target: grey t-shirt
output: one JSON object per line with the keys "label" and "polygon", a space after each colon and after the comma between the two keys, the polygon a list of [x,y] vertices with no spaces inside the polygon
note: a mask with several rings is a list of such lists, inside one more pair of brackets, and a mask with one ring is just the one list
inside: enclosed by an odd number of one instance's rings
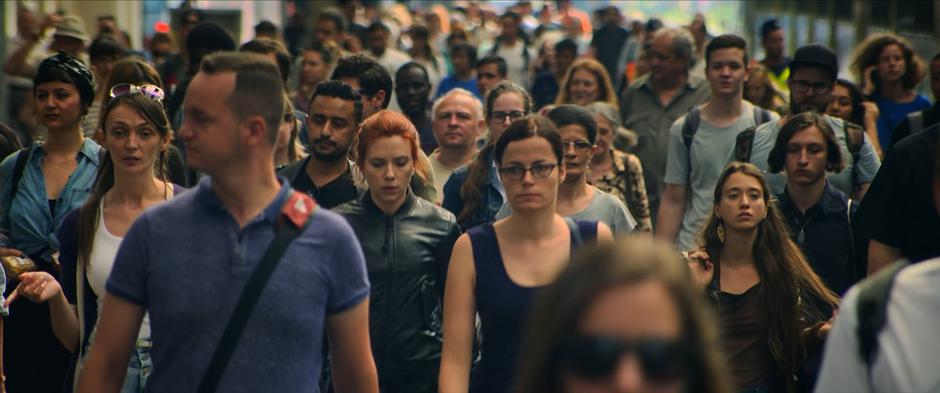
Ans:
{"label": "grey t-shirt", "polygon": [[[607,224],[614,233],[626,233],[632,231],[636,226],[636,222],[629,211],[621,200],[597,188],[592,186],[594,193],[591,203],[583,210],[570,216],[568,216],[576,220],[587,221],[598,221]],[[504,203],[496,215],[496,220],[506,218],[512,214],[511,208],[508,203]]]}
{"label": "grey t-shirt", "polygon": [[[682,133],[687,116],[683,116],[675,121],[670,130],[670,136],[665,177],[665,183],[690,186],[685,209],[676,243],[680,250],[691,250],[694,246],[694,236],[704,224],[712,210],[714,190],[721,173],[728,163],[733,160],[733,155],[736,138],[739,133],[749,127],[756,125],[759,120],[754,118],[753,105],[744,100],[741,115],[733,124],[719,129],[701,119],[692,140],[691,151],[686,147]],[[771,112],[771,121],[779,120],[779,115]]]}
{"label": "grey t-shirt", "polygon": [[[850,197],[855,194],[855,190],[859,184],[870,183],[874,178],[880,167],[880,161],[873,147],[867,134],[863,133],[864,141],[859,152],[859,163],[854,163],[853,158],[847,147],[844,124],[841,119],[826,115],[825,116],[833,130],[839,144],[845,168],[839,173],[828,172],[827,176],[832,185]],[[768,160],[770,152],[773,148],[782,125],[777,120],[758,127],[755,133],[751,153],[750,161],[763,171],[771,191],[775,195],[783,193],[786,183],[785,173],[776,174],[768,173]],[[855,174],[855,184],[853,184],[853,170]]]}

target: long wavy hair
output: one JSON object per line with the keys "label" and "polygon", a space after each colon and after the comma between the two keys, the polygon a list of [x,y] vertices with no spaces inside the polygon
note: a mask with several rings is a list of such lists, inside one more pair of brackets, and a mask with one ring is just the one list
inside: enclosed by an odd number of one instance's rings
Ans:
{"label": "long wavy hair", "polygon": [[[493,151],[496,141],[494,137],[490,136],[485,147],[481,149],[467,166],[468,172],[468,177],[461,187],[460,196],[464,206],[457,216],[458,223],[464,228],[482,202],[482,184],[486,182],[490,175],[491,165],[488,158]],[[490,119],[495,101],[503,94],[512,93],[518,94],[523,100],[525,115],[531,114],[532,100],[528,92],[522,87],[510,81],[503,81],[496,85],[488,94],[486,98],[485,113],[486,118]]]}
{"label": "long wavy hair", "polygon": [[612,85],[611,79],[605,67],[599,62],[593,59],[577,59],[566,72],[562,82],[559,94],[554,105],[571,104],[570,93],[570,86],[574,73],[579,70],[584,70],[589,72],[595,77],[600,93],[600,97],[598,101],[606,102],[615,106],[619,107],[618,99]]}
{"label": "long wavy hair", "polygon": [[[759,169],[751,163],[734,162],[727,166],[718,180],[713,201],[715,208],[720,204],[725,183],[732,175],[740,173],[752,177],[758,181],[763,192],[763,200],[767,208],[767,217],[758,224],[756,238],[752,247],[755,265],[763,287],[758,295],[769,320],[768,345],[779,377],[786,385],[788,391],[794,391],[793,377],[806,359],[807,352],[801,337],[801,330],[816,321],[823,321],[829,318],[820,307],[836,308],[839,301],[838,296],[827,287],[811,268],[800,249],[790,238],[788,226],[776,201],[772,199],[768,186]],[[704,247],[713,260],[718,261],[724,243],[717,234],[721,220],[713,210],[699,236],[699,245]]]}
{"label": "long wavy hair", "polygon": [[[101,202],[104,196],[114,185],[115,178],[113,162],[109,150],[104,150],[100,160],[95,182],[91,194],[80,208],[78,222],[77,256],[78,263],[84,266],[88,263],[91,254],[101,212]],[[156,129],[162,140],[170,141],[174,135],[162,104],[154,101],[141,94],[129,94],[113,98],[102,107],[99,119],[99,129],[103,130],[107,139],[106,121],[111,111],[116,108],[123,105],[127,106],[134,110]],[[163,181],[167,183],[167,150],[164,146],[157,157],[154,175]]]}
{"label": "long wavy hair", "polygon": [[[585,247],[579,250],[559,277],[539,294],[529,319],[522,344],[522,359],[516,393],[547,393],[562,392],[565,363],[560,355],[561,345],[565,338],[578,332],[580,324],[593,303],[605,292],[619,287],[636,285],[650,281],[662,283],[667,289],[671,301],[678,311],[681,327],[690,356],[684,383],[689,391],[699,391],[705,393],[730,393],[730,377],[726,368],[713,315],[699,292],[695,290],[688,270],[669,245],[641,236],[631,235],[618,239],[615,245]],[[625,318],[642,318],[636,315],[624,315]]]}
{"label": "long wavy hair", "polygon": [[[912,45],[905,38],[889,33],[871,35],[855,48],[850,66],[851,71],[859,83],[860,87],[864,88],[864,73],[867,68],[878,65],[882,50],[891,45],[896,45],[901,48],[905,62],[905,71],[902,80],[902,86],[909,91],[918,85],[925,76],[926,68],[924,61],[914,50]],[[875,94],[880,91],[881,81],[876,71],[871,76]]]}

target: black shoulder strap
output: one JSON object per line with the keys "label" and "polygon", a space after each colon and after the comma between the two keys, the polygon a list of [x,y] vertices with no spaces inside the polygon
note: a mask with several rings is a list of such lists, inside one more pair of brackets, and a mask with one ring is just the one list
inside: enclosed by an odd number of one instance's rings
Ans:
{"label": "black shoulder strap", "polygon": [[695,134],[700,122],[700,111],[697,106],[692,108],[685,118],[682,130],[683,141],[687,151],[687,170],[688,184],[691,184],[692,173],[691,172],[691,162],[692,158],[691,153],[691,149]]}
{"label": "black shoulder strap", "polygon": [[754,116],[755,126],[759,126],[770,121],[771,120],[769,111],[756,105],[753,105]]}
{"label": "black shoulder strap", "polygon": [[916,112],[912,112],[907,115],[909,127],[909,134],[913,134],[923,129],[923,111],[918,111]]}
{"label": "black shoulder strap", "polygon": [[749,162],[751,154],[752,145],[757,126],[753,126],[746,129],[738,134],[735,143],[735,160],[739,162]]}
{"label": "black shoulder strap", "polygon": [[901,269],[909,264],[906,260],[901,260],[883,268],[875,274],[860,284],[859,295],[856,310],[858,317],[858,324],[857,331],[860,353],[868,368],[872,367],[878,348],[878,334],[885,324],[887,317],[887,308],[895,279]]}
{"label": "black shoulder strap", "polygon": [[691,151],[691,146],[696,132],[700,122],[700,111],[698,107],[693,107],[687,115],[685,119],[682,131],[683,142],[690,154]]}
{"label": "black shoulder strap", "polygon": [[11,199],[15,197],[18,191],[19,183],[24,173],[27,162],[32,150],[32,146],[19,150],[19,153],[16,159],[11,179]]}
{"label": "black shoulder strap", "polygon": [[581,246],[584,242],[583,238],[577,224],[573,219],[569,217],[565,217],[564,219],[568,227],[573,240],[575,246]]}
{"label": "black shoulder strap", "polygon": [[851,122],[844,121],[844,131],[846,139],[846,144],[852,158],[852,170],[851,168],[852,184],[853,190],[858,187],[858,177],[860,152],[863,144],[864,144],[864,129],[860,126]]}
{"label": "black shoulder strap", "polygon": [[243,290],[223,333],[220,341],[214,352],[198,389],[198,393],[211,393],[215,392],[244,329],[251,316],[253,309],[260,298],[262,292],[287,248],[294,239],[305,230],[312,220],[312,216],[318,207],[314,204],[308,204],[301,207],[304,203],[304,199],[312,201],[309,197],[300,192],[291,190],[291,195],[281,212],[285,212],[292,209],[300,215],[306,215],[306,220],[300,225],[283,215],[279,215],[279,221],[274,238],[266,250],[261,260],[250,276]]}

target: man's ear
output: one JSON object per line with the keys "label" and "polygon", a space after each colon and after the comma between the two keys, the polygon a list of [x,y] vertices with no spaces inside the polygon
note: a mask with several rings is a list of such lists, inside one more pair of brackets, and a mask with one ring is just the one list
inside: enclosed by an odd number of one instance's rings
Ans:
{"label": "man's ear", "polygon": [[243,135],[247,136],[246,144],[251,145],[255,145],[262,142],[266,142],[268,137],[268,132],[276,132],[276,130],[269,130],[265,121],[261,116],[253,116],[245,119],[243,124],[246,132]]}
{"label": "man's ear", "polygon": [[385,100],[388,94],[383,90],[379,90],[372,96],[373,106],[375,108],[379,108],[376,110],[386,109],[384,105]]}

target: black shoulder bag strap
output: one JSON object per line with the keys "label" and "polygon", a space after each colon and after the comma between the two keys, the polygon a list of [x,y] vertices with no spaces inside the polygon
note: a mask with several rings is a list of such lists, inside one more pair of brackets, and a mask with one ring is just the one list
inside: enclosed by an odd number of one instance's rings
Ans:
{"label": "black shoulder bag strap", "polygon": [[860,354],[866,365],[870,379],[871,369],[878,351],[878,334],[885,324],[887,319],[887,310],[891,292],[896,277],[902,268],[910,264],[905,260],[901,260],[885,267],[860,284],[859,294],[856,309],[858,320],[857,332]]}
{"label": "black shoulder bag strap", "polygon": [[[305,204],[304,201],[314,202],[307,195],[291,189],[291,195],[279,214],[277,228],[274,238],[266,250],[261,260],[250,276],[241,294],[234,311],[231,316],[222,335],[220,342],[214,352],[198,389],[198,393],[212,393],[216,391],[226,367],[251,316],[252,312],[273,272],[289,245],[309,224],[318,206],[313,203]],[[296,218],[306,216],[306,220],[298,223]]]}
{"label": "black shoulder bag strap", "polygon": [[692,176],[691,171],[691,149],[695,134],[700,122],[700,109],[697,107],[693,107],[687,115],[683,124],[682,133],[683,142],[687,150],[687,185],[691,185],[691,180]]}
{"label": "black shoulder bag strap", "polygon": [[922,110],[917,112],[908,113],[907,117],[909,125],[909,135],[917,132],[923,129],[923,114]]}
{"label": "black shoulder bag strap", "polygon": [[21,150],[20,151],[16,159],[11,179],[11,200],[15,197],[18,191],[20,181],[24,173],[26,164],[32,151],[32,147],[28,147]]}
{"label": "black shoulder bag strap", "polygon": [[569,217],[565,217],[564,219],[570,231],[575,246],[581,246],[584,241],[577,224],[573,219]]}
{"label": "black shoulder bag strap", "polygon": [[735,161],[746,163],[750,161],[752,146],[756,130],[756,127],[750,127],[740,132],[736,138],[734,156],[735,154]]}

